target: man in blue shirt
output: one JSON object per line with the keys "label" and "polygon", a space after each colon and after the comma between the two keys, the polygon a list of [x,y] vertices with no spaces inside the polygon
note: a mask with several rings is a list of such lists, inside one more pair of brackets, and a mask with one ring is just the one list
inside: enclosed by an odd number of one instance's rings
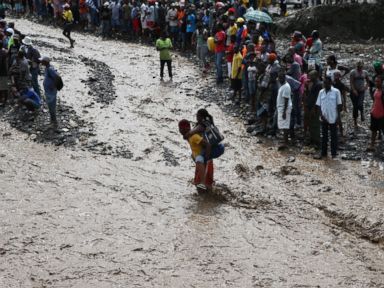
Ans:
{"label": "man in blue shirt", "polygon": [[42,65],[46,67],[45,69],[44,80],[43,84],[45,92],[46,100],[49,109],[51,124],[52,128],[56,129],[57,127],[56,107],[57,95],[56,81],[59,76],[55,69],[50,65],[50,58],[45,56],[40,59]]}
{"label": "man in blue shirt", "polygon": [[194,9],[194,5],[191,5],[190,9],[189,9],[187,18],[186,37],[187,37],[186,42],[186,48],[190,48],[192,43],[192,36],[193,34],[196,30],[196,18]]}

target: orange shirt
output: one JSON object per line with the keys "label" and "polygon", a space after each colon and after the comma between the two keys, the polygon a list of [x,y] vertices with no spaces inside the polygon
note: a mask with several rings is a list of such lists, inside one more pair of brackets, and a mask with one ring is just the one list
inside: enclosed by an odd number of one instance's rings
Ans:
{"label": "orange shirt", "polygon": [[180,10],[177,12],[178,26],[180,26],[183,24],[181,23],[185,15],[185,10]]}
{"label": "orange shirt", "polygon": [[87,11],[89,11],[87,6],[86,4],[86,0],[80,0],[79,3],[79,13],[81,14],[85,14],[89,12]]}

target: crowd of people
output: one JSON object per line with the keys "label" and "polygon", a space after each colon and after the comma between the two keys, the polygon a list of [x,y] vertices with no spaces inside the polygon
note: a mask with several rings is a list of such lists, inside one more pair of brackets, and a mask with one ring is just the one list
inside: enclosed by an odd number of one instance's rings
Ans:
{"label": "crowd of people", "polygon": [[5,19],[0,19],[0,107],[5,107],[6,104],[13,105],[17,108],[24,109],[33,121],[41,107],[43,94],[41,90],[38,77],[41,72],[41,66],[45,67],[43,84],[44,90],[45,100],[49,109],[50,115],[51,126],[56,129],[57,125],[56,109],[57,95],[58,90],[61,89],[62,82],[61,78],[54,68],[50,65],[51,59],[45,55],[42,58],[37,48],[33,46],[33,42],[31,38],[23,34],[15,28],[15,24],[11,22],[7,23]]}
{"label": "crowd of people", "polygon": [[[303,131],[307,143],[321,150],[319,158],[326,156],[329,131],[331,140],[331,154],[334,158],[337,154],[338,134],[344,141],[343,119],[342,115],[347,112],[346,105],[348,93],[352,102],[354,125],[358,128],[358,119],[365,121],[364,103],[366,94],[374,98],[371,117],[372,140],[368,149],[373,150],[376,138],[384,128],[384,105],[382,89],[383,65],[379,60],[374,63],[375,75],[369,75],[361,61],[354,67],[345,67],[339,65],[335,55],[331,55],[324,60],[323,47],[319,32],[315,30],[307,37],[299,31],[294,31],[288,47],[278,47],[270,29],[269,23],[248,18],[246,15],[258,8],[269,16],[263,1],[236,0],[231,2],[166,2],[123,0],[117,0],[101,2],[97,0],[85,0],[62,2],[52,1],[43,3],[36,0],[31,2],[30,11],[40,17],[52,17],[54,25],[60,22],[64,26],[63,35],[68,38],[71,48],[75,42],[71,37],[71,31],[75,25],[81,29],[100,29],[102,37],[120,35],[133,39],[139,38],[156,41],[156,47],[160,52],[161,80],[164,76],[163,69],[167,63],[170,78],[172,78],[172,62],[169,50],[175,48],[185,51],[196,51],[203,74],[209,72],[212,57],[216,71],[216,83],[221,86],[228,78],[233,94],[232,99],[235,105],[246,105],[249,109],[248,129],[253,135],[264,134],[276,135],[279,128],[284,131],[284,142],[280,148],[286,148],[289,138],[294,139],[297,131]],[[1,88],[4,92],[6,77],[11,80],[11,93],[31,109],[39,106],[41,101],[34,101],[34,105],[29,104],[31,97],[26,96],[33,92],[35,97],[42,98],[37,77],[40,64],[47,66],[44,85],[48,104],[51,98],[56,99],[56,95],[52,89],[56,85],[57,73],[49,64],[49,57],[42,61],[30,38],[26,37],[16,30],[13,23],[8,23],[2,18],[0,29],[2,67],[6,67],[2,72]],[[56,123],[55,113],[51,112],[52,123]],[[5,18],[4,9],[0,9],[0,17]],[[53,103],[49,109],[54,111]]]}

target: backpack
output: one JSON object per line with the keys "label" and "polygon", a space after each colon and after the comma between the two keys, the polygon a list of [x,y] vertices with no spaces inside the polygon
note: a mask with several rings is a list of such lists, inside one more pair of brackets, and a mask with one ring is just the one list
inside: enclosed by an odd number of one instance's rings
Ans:
{"label": "backpack", "polygon": [[217,145],[224,140],[224,136],[222,135],[217,127],[209,121],[204,121],[204,124],[206,128],[205,130],[204,137],[207,142],[211,145],[213,146]]}

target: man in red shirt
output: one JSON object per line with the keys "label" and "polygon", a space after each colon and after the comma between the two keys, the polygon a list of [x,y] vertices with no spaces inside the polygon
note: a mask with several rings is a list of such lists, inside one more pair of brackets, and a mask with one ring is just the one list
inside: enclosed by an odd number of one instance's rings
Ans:
{"label": "man in red shirt", "polygon": [[222,24],[218,24],[217,29],[218,32],[216,33],[214,38],[215,42],[215,55],[216,75],[216,80],[218,84],[223,82],[223,78],[222,63],[225,52],[226,47],[225,46],[226,38],[226,34],[223,29],[223,25]]}

